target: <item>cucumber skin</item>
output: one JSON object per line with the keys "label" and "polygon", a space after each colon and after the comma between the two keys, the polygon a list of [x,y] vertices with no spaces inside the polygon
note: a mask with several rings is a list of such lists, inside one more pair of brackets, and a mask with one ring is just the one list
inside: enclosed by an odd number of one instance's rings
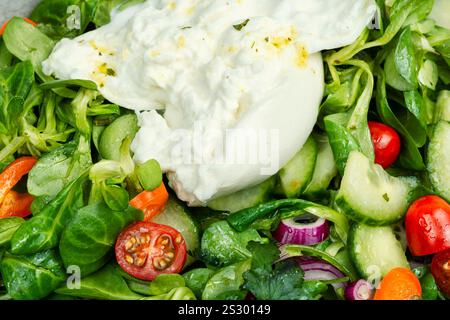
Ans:
{"label": "cucumber skin", "polygon": [[227,211],[231,213],[236,212],[243,209],[255,206],[270,200],[271,193],[275,185],[276,178],[273,175],[272,177],[253,187],[248,188],[226,196],[211,200],[207,205],[210,209],[221,211]]}
{"label": "cucumber skin", "polygon": [[[440,144],[449,143],[450,145],[450,140],[446,139],[445,134],[450,131],[450,122],[442,120],[437,123],[433,129],[433,133],[429,144],[427,150],[427,169],[428,175],[432,185],[435,192],[447,201],[450,202],[450,183],[447,178],[442,179],[441,175],[447,175],[450,179],[450,173],[445,171],[444,165],[442,164],[436,168],[435,161],[438,161],[434,155],[438,152],[442,152],[442,148],[438,148]],[[446,156],[444,155],[439,161]]]}
{"label": "cucumber skin", "polygon": [[[199,223],[193,216],[186,208],[183,203],[176,199],[172,197],[170,197],[165,209],[158,215],[151,220],[153,222],[170,226],[178,231],[180,223],[184,225],[184,226],[193,237],[186,242],[187,246],[189,241],[190,248],[187,248],[188,252],[187,258],[184,268],[196,261],[201,239],[201,228]],[[178,219],[172,219],[177,215],[181,217]],[[165,214],[167,211],[165,210],[171,210],[171,213]],[[180,233],[184,234],[183,233],[180,229]]]}
{"label": "cucumber skin", "polygon": [[335,200],[335,205],[340,211],[344,212],[347,217],[356,222],[364,224],[370,226],[386,226],[394,224],[398,222],[403,218],[406,213],[406,211],[402,214],[397,215],[390,218],[385,218],[377,219],[363,214],[352,208],[345,196],[341,194]]}
{"label": "cucumber skin", "polygon": [[349,256],[355,267],[360,276],[366,279],[372,275],[367,273],[364,270],[364,268],[357,257],[357,253],[355,251],[355,247],[356,243],[355,240],[356,234],[358,230],[359,225],[358,223],[354,223],[350,228],[348,236],[347,245],[349,248]]}
{"label": "cucumber skin", "polygon": [[357,255],[355,251],[355,239],[356,233],[358,226],[358,224],[353,224],[350,228],[348,236],[347,244],[349,248],[348,254],[349,254],[350,259],[355,267],[360,276],[364,278],[365,279],[367,279],[370,275],[365,273],[364,270],[363,266],[362,266],[357,258]]}
{"label": "cucumber skin", "polygon": [[[318,147],[316,142],[311,135],[306,141],[303,146],[285,166],[281,168],[278,174],[279,186],[277,186],[277,191],[282,194],[284,194],[288,198],[298,198],[307,187],[311,181],[313,176],[318,154]],[[313,151],[313,156],[312,154],[313,159],[306,159],[306,164],[303,162],[304,168],[294,168],[302,174],[297,174],[296,179],[292,179],[292,175],[288,176],[287,173],[292,173],[294,167],[299,164],[299,158],[302,158],[303,154],[301,153],[307,151]],[[290,184],[297,179],[300,175],[300,179],[307,177],[304,181],[298,181],[299,185],[294,187]],[[306,157],[311,157],[310,153]],[[306,173],[301,173],[302,171]]]}

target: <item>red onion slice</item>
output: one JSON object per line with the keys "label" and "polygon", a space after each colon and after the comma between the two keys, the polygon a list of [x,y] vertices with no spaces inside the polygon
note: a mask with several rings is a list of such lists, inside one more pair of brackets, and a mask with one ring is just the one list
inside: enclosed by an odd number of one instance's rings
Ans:
{"label": "red onion slice", "polygon": [[372,287],[371,283],[363,279],[350,283],[346,288],[345,291],[345,298],[348,300],[368,300],[372,299],[374,292],[373,285]]}
{"label": "red onion slice", "polygon": [[[304,272],[304,280],[333,280],[338,279],[346,277],[341,271],[329,263],[322,260],[310,258],[297,258],[298,263]],[[346,286],[345,282],[331,284],[335,288],[341,288]]]}
{"label": "red onion slice", "polygon": [[296,217],[282,220],[273,235],[276,240],[282,244],[290,244],[313,245],[323,241],[329,236],[329,227],[328,222],[324,219],[308,214]]}

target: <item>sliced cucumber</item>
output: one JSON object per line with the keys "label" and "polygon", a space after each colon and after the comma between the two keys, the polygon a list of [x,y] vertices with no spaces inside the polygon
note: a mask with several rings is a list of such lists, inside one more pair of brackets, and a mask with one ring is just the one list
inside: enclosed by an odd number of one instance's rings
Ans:
{"label": "sliced cucumber", "polygon": [[228,211],[231,213],[238,211],[245,208],[252,207],[256,205],[260,204],[268,200],[273,189],[275,184],[275,177],[272,177],[259,184],[253,187],[242,190],[235,193],[212,200],[208,203],[208,207],[215,210],[224,211]]}
{"label": "sliced cucumber", "polygon": [[366,279],[371,277],[384,276],[392,269],[396,267],[403,267],[410,268],[404,251],[401,244],[397,239],[392,228],[388,226],[380,227],[374,227],[361,224],[354,224],[350,230],[348,242],[350,251],[350,256],[360,274]]}
{"label": "sliced cucumber", "polygon": [[120,148],[124,140],[129,136],[133,138],[139,129],[136,114],[128,114],[120,117],[115,120],[107,127],[103,131],[100,137],[99,146],[99,152],[104,159],[115,160],[117,161],[120,160]]}
{"label": "sliced cucumber", "polygon": [[314,172],[314,169],[317,157],[318,149],[316,143],[312,137],[310,136],[301,149],[279,172],[280,187],[283,194],[288,198],[295,198],[299,196],[310,182]]}
{"label": "sliced cucumber", "polygon": [[158,215],[152,219],[152,222],[170,226],[180,232],[184,238],[186,243],[188,254],[188,258],[185,265],[186,266],[195,261],[200,245],[200,228],[198,224],[187,210],[187,208],[180,202],[172,197],[170,197],[163,211]]}
{"label": "sliced cucumber", "polygon": [[317,146],[318,153],[313,174],[311,181],[308,185],[303,193],[310,196],[319,195],[326,191],[332,179],[336,176],[337,172],[337,168],[335,162],[333,152],[327,135],[315,135],[314,138],[316,142]]}
{"label": "sliced cucumber", "polygon": [[373,163],[361,153],[357,151],[352,151],[349,156],[340,188],[335,201],[337,206],[346,213],[348,217],[358,222],[364,223],[368,225],[390,225],[400,220],[407,211],[411,198],[410,194],[417,185],[417,179],[410,177],[406,178],[390,176],[381,166]]}
{"label": "sliced cucumber", "polygon": [[450,201],[450,123],[445,121],[439,121],[435,127],[428,147],[427,158],[428,159],[427,168],[431,182],[436,192],[448,201]]}

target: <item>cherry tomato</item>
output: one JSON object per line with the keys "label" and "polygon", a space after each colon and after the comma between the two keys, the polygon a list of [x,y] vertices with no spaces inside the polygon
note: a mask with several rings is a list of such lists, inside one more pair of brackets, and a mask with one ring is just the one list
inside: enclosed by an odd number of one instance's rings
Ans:
{"label": "cherry tomato", "polygon": [[450,205],[440,197],[432,195],[428,195],[417,199],[410,207],[407,212],[405,219],[406,233],[408,246],[412,254],[416,256],[422,256],[437,253],[450,247]]}
{"label": "cherry tomato", "polygon": [[379,287],[376,291],[374,296],[374,300],[414,300],[421,299],[422,291],[419,279],[415,275],[412,271],[406,268],[397,267],[393,269],[385,276],[381,282]]}
{"label": "cherry tomato", "polygon": [[384,168],[386,168],[393,164],[397,159],[400,152],[400,147],[401,145],[400,138],[396,131],[392,128],[382,123],[371,121],[370,120],[368,124],[370,131],[375,154],[375,163],[380,164]]}
{"label": "cherry tomato", "polygon": [[150,222],[137,222],[132,224],[122,231],[116,242],[115,248],[116,258],[121,268],[129,274],[137,278],[144,280],[152,280],[160,274],[175,273],[179,273],[183,267],[187,257],[185,240],[179,232],[171,227]]}
{"label": "cherry tomato", "polygon": [[437,254],[433,257],[431,265],[431,271],[441,292],[450,297],[450,249],[445,251],[444,251]]}

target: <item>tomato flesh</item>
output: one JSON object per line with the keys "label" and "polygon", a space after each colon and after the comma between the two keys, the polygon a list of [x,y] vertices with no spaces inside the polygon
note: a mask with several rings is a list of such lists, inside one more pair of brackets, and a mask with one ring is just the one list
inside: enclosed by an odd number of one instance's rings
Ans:
{"label": "tomato flesh", "polygon": [[409,249],[414,256],[420,256],[433,254],[444,250],[450,248],[450,205],[443,199],[437,196],[429,195],[418,199],[412,204],[408,210],[405,218],[406,234]]}
{"label": "tomato flesh", "polygon": [[161,273],[179,273],[183,267],[187,257],[185,240],[178,231],[168,226],[149,222],[136,222],[122,231],[116,242],[115,251],[117,260],[122,269],[134,277],[144,280],[152,280]]}
{"label": "tomato flesh", "polygon": [[368,124],[371,135],[372,141],[374,147],[375,159],[375,163],[380,164],[383,168],[387,168],[395,162],[399,156],[401,145],[400,137],[394,129],[382,123],[371,121],[369,121]]}
{"label": "tomato flesh", "polygon": [[433,257],[431,265],[431,271],[435,279],[436,283],[439,288],[441,292],[450,297],[450,249],[445,251],[444,251],[437,254]]}

